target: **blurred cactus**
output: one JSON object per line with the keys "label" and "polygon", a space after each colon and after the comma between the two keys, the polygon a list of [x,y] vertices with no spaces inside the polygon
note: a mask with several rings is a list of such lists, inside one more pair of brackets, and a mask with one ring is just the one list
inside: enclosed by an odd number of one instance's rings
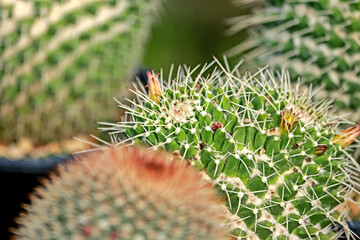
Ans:
{"label": "blurred cactus", "polygon": [[16,235],[15,239],[109,239],[134,240],[147,239],[151,240],[172,239],[180,240],[197,239],[208,239],[215,240],[226,239],[226,229],[220,214],[223,207],[213,188],[201,180],[201,176],[189,169],[185,163],[181,164],[177,161],[172,161],[169,155],[157,152],[148,152],[143,149],[125,148],[117,151],[111,150],[82,157],[76,161],[60,167],[58,174],[51,174],[50,180],[46,180],[43,187],[38,187],[31,196],[31,205],[26,207],[27,211],[18,221],[20,225],[19,229],[15,230]]}
{"label": "blurred cactus", "polygon": [[[102,130],[108,130],[115,144],[127,142],[135,144],[144,144],[153,149],[163,148],[180,156],[202,171],[227,200],[227,216],[233,231],[232,235],[234,239],[332,239],[339,236],[331,230],[337,225],[342,225],[348,234],[349,230],[345,222],[348,216],[346,208],[341,207],[357,183],[353,180],[359,171],[359,166],[351,156],[352,147],[344,149],[359,137],[360,125],[339,132],[338,125],[342,122],[339,117],[331,115],[328,102],[312,102],[313,93],[309,92],[300,93],[297,88],[292,88],[288,74],[284,71],[280,77],[274,77],[270,71],[261,70],[255,74],[240,75],[237,65],[232,71],[228,65],[219,64],[215,70],[211,68],[212,63],[200,69],[180,68],[174,80],[171,75],[167,81],[153,73],[149,74],[149,94],[140,90],[135,91],[138,97],[137,103],[131,101],[132,107],[119,102],[119,106],[127,110],[127,117],[120,123],[104,123]],[[158,98],[152,98],[153,92],[157,93]],[[154,79],[158,82],[152,87]],[[124,133],[123,138],[118,133]]]}
{"label": "blurred cactus", "polygon": [[275,66],[284,66],[289,69],[292,79],[296,82],[298,75],[309,85],[317,86],[322,85],[324,90],[318,92],[315,97],[319,99],[329,98],[334,100],[339,109],[345,114],[349,114],[352,121],[360,121],[360,62],[359,58],[360,50],[360,1],[331,1],[327,0],[313,1],[300,0],[296,1],[282,0],[257,0],[253,1],[243,0],[233,0],[242,9],[251,2],[257,6],[252,14],[233,18],[230,22],[232,26],[229,32],[233,34],[248,28],[250,33],[249,39],[229,50],[229,56],[244,54],[241,56],[248,60],[255,60],[259,64],[271,64]]}
{"label": "blurred cactus", "polygon": [[110,99],[114,96],[118,96],[120,87],[129,76],[135,63],[139,60],[142,54],[143,46],[161,0],[107,0],[103,1],[95,0],[36,0],[30,1],[13,0],[9,1],[1,1],[0,6],[0,135],[0,141],[12,141],[17,140],[21,137],[29,137],[35,141],[45,142],[71,137],[75,134],[87,134],[99,118],[115,119],[116,113],[111,110],[112,104]]}

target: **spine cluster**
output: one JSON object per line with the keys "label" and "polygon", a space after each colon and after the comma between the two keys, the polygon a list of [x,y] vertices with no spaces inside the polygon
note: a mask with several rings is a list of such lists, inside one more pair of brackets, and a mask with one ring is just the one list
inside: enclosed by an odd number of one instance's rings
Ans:
{"label": "spine cluster", "polygon": [[127,116],[120,123],[103,123],[101,130],[109,131],[115,145],[125,143],[145,145],[153,149],[161,148],[180,156],[196,168],[202,171],[204,175],[227,200],[227,219],[233,231],[231,236],[235,239],[333,239],[337,237],[332,227],[341,224],[348,233],[346,222],[348,210],[340,207],[353,190],[356,183],[354,179],[359,170],[359,166],[351,156],[353,149],[347,146],[360,136],[360,124],[340,132],[338,125],[344,122],[338,117],[332,115],[327,101],[313,102],[313,93],[309,92],[300,93],[298,89],[291,87],[289,75],[285,72],[276,77],[269,71],[261,69],[256,73],[241,75],[238,71],[238,66],[231,70],[226,64],[222,65],[216,61],[201,68],[179,68],[175,78],[170,77],[166,80],[153,73],[149,73],[149,93],[144,89],[137,89],[133,91],[138,97],[137,101],[129,100],[131,106],[118,102],[120,107],[127,110]]}
{"label": "spine cluster", "polygon": [[[250,38],[229,50],[229,55],[242,55],[249,60],[253,60],[258,64],[272,64],[276,69],[284,66],[289,69],[292,79],[296,81],[299,75],[307,85],[318,86],[323,86],[322,90],[316,95],[317,99],[331,98],[342,111],[341,114],[348,114],[353,121],[360,121],[359,107],[360,103],[360,63],[359,59],[360,53],[360,1],[335,0],[327,1],[310,1],[298,0],[294,1],[282,0],[278,1],[268,0],[250,1],[259,6],[249,15],[232,18],[230,32],[235,33],[245,29],[249,30]],[[234,0],[242,8],[250,4],[248,0]]]}

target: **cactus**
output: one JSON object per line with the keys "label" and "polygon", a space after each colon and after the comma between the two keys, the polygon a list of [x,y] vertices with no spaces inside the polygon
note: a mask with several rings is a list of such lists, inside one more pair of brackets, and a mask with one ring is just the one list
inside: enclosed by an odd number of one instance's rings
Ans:
{"label": "cactus", "polygon": [[194,69],[180,67],[174,80],[171,75],[167,81],[153,72],[149,74],[149,94],[143,89],[134,89],[138,98],[136,102],[130,100],[131,107],[119,101],[119,107],[127,110],[127,114],[121,123],[102,123],[100,130],[109,132],[114,145],[122,143],[145,145],[152,149],[164,149],[180,156],[204,174],[227,200],[227,220],[231,226],[233,239],[333,239],[339,235],[331,230],[336,225],[343,225],[346,232],[347,209],[340,207],[354,188],[354,178],[360,168],[351,155],[354,149],[348,146],[360,136],[360,124],[339,132],[338,125],[345,122],[339,117],[331,115],[330,102],[313,102],[312,98],[315,93],[308,92],[300,93],[298,89],[291,87],[289,76],[284,70],[277,78],[269,70],[261,69],[254,75],[248,73],[241,76],[238,65],[232,71],[227,64],[223,65],[216,59],[217,67],[212,70],[213,63]]}
{"label": "cactus", "polygon": [[[257,64],[271,64],[277,66],[284,66],[289,69],[292,79],[296,80],[299,75],[308,85],[317,86],[323,85],[323,89],[315,96],[319,99],[330,98],[335,101],[337,106],[346,117],[354,121],[360,121],[360,83],[359,79],[360,73],[360,62],[358,56],[360,52],[360,22],[359,18],[360,10],[360,1],[330,1],[326,0],[314,1],[299,0],[295,1],[279,0],[257,0],[250,2],[258,6],[251,14],[233,18],[230,22],[232,26],[228,31],[233,34],[246,29],[250,30],[248,39],[228,51],[229,56],[243,54],[243,58],[250,60],[255,60]],[[250,3],[246,0],[235,0],[233,1],[242,8]]]}
{"label": "cactus", "polygon": [[220,212],[224,208],[222,202],[212,187],[200,178],[201,176],[184,164],[172,160],[171,156],[163,153],[148,151],[131,147],[126,147],[120,150],[108,150],[104,152],[97,152],[82,157],[76,161],[60,167],[58,173],[50,175],[50,180],[46,180],[43,187],[38,187],[31,196],[31,205],[27,206],[27,212],[19,219],[20,227],[15,232],[15,239],[109,239],[134,240],[147,239],[151,240],[172,239],[180,240],[199,239],[221,240],[226,238],[226,229]]}
{"label": "cactus", "polygon": [[139,59],[152,22],[161,0],[107,0],[103,1],[95,0],[85,0],[81,1],[71,0],[66,1],[36,0],[31,1],[16,0],[12,1],[1,1],[0,6],[0,116],[0,141],[18,141],[21,137],[30,137],[36,142],[48,142],[71,137],[75,134],[87,134],[100,116],[109,119],[115,119],[116,114],[112,109],[111,97],[119,94],[118,90],[130,73],[135,64]]}

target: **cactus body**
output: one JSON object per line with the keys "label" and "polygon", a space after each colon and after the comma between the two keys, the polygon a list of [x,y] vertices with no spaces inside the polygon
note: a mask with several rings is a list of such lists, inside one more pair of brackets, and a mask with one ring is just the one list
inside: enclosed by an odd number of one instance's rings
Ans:
{"label": "cactus body", "polygon": [[207,184],[201,180],[201,176],[185,165],[171,159],[167,154],[151,152],[134,148],[124,148],[117,151],[112,150],[83,157],[76,162],[60,167],[58,175],[53,174],[43,187],[39,187],[31,197],[31,205],[26,207],[28,212],[19,219],[20,228],[15,231],[16,239],[109,239],[134,240],[147,239],[151,240],[172,239],[180,240],[197,239],[226,239],[225,228],[222,224],[223,219],[219,213],[223,207],[214,190]]}
{"label": "cactus body", "polygon": [[[288,68],[295,82],[299,75],[308,85],[317,86],[323,85],[323,89],[315,96],[319,99],[329,98],[335,101],[342,114],[349,114],[352,121],[360,121],[360,112],[359,108],[360,102],[360,63],[359,59],[360,49],[360,1],[292,1],[282,0],[278,1],[268,0],[258,0],[252,2],[261,3],[262,7],[254,10],[252,14],[235,18],[231,22],[232,26],[230,32],[235,33],[245,29],[250,29],[249,38],[229,51],[229,55],[237,55],[244,54],[243,57],[249,60],[254,60],[259,64],[271,64]],[[246,6],[249,1],[239,0],[233,0],[240,6]]]}
{"label": "cactus body", "polygon": [[[114,143],[130,142],[134,144],[144,144],[154,149],[163,148],[191,162],[193,166],[201,170],[227,200],[227,218],[233,230],[233,239],[332,239],[337,236],[332,230],[333,226],[340,224],[345,226],[346,212],[339,208],[353,188],[351,178],[359,170],[356,162],[344,148],[349,138],[359,137],[360,125],[341,134],[337,133],[338,118],[330,116],[327,102],[312,102],[312,93],[299,94],[298,89],[291,88],[287,73],[275,78],[269,71],[261,70],[256,74],[240,75],[237,67],[232,71],[226,66],[219,65],[219,70],[211,70],[211,64],[196,70],[180,68],[175,79],[160,80],[163,86],[149,86],[149,90],[158,93],[159,98],[150,98],[155,95],[137,90],[138,102],[133,102],[131,107],[119,102],[120,107],[128,110],[127,116],[122,123],[105,123],[101,129],[109,131]],[[120,132],[124,133],[124,139],[119,136]],[[151,78],[158,77],[150,74]]]}
{"label": "cactus body", "polygon": [[0,141],[12,141],[17,140],[21,137],[30,137],[35,141],[47,142],[71,137],[75,134],[87,134],[99,117],[113,119],[117,116],[115,112],[111,110],[112,103],[108,100],[119,94],[118,90],[126,80],[141,56],[142,46],[148,34],[150,26],[159,4],[160,0],[123,0],[86,0],[82,1],[74,0],[61,1],[41,0],[28,1],[18,0],[0,2],[0,116]]}

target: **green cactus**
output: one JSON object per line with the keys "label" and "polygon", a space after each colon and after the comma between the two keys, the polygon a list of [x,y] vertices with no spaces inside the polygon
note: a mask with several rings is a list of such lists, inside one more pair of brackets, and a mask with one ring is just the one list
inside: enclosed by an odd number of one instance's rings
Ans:
{"label": "green cactus", "polygon": [[220,213],[224,207],[221,201],[212,187],[200,178],[201,176],[184,164],[172,160],[171,156],[163,153],[145,151],[147,150],[128,147],[115,151],[96,152],[91,155],[82,157],[76,161],[60,167],[59,172],[50,176],[50,180],[46,180],[43,187],[38,187],[31,196],[32,204],[26,207],[27,211],[18,221],[20,225],[19,229],[15,230],[15,239],[38,239],[42,240],[57,239],[81,239],[162,240],[173,239],[177,240],[202,239],[220,240],[227,239],[226,228]]}
{"label": "green cactus", "polygon": [[[346,117],[354,121],[360,121],[360,63],[359,59],[360,49],[360,22],[359,18],[360,10],[360,1],[341,1],[331,1],[327,0],[311,1],[299,0],[295,1],[283,0],[257,0],[251,2],[259,4],[251,14],[233,18],[231,24],[230,33],[236,33],[245,29],[249,29],[249,38],[228,51],[229,56],[239,55],[248,60],[255,60],[257,64],[271,64],[275,66],[284,66],[289,69],[292,78],[295,82],[298,76],[309,85],[316,86],[322,85],[323,89],[314,96],[320,99],[329,98],[335,101],[338,108],[342,110],[341,114],[347,114]],[[243,9],[250,2],[246,0],[233,0]]]}
{"label": "green cactus", "polygon": [[338,133],[338,125],[343,122],[340,118],[331,115],[328,102],[312,102],[313,93],[309,92],[300,93],[298,89],[291,86],[288,74],[284,71],[281,76],[276,77],[269,71],[262,69],[253,75],[249,74],[241,75],[237,65],[233,70],[215,60],[219,66],[215,70],[211,70],[211,64],[193,70],[189,68],[179,68],[175,79],[170,76],[168,80],[160,79],[161,86],[155,73],[149,73],[149,96],[146,91],[134,90],[138,97],[138,102],[130,101],[132,107],[118,101],[120,107],[127,110],[127,117],[120,123],[102,123],[101,131],[109,131],[114,144],[127,143],[144,144],[153,149],[163,148],[186,159],[196,168],[200,169],[227,200],[227,216],[233,231],[232,235],[234,239],[241,239],[246,237],[250,239],[332,239],[338,237],[332,230],[333,225],[341,224],[348,230],[345,222],[348,212],[339,208],[353,189],[355,182],[351,180],[358,172],[359,166],[351,156],[354,148],[344,149],[360,136],[360,124]]}
{"label": "green cactus", "polygon": [[118,90],[133,69],[134,64],[140,59],[144,41],[147,37],[150,27],[161,0],[100,0],[86,0],[82,1],[68,0],[34,0],[30,1],[12,0],[0,2],[0,119],[0,140],[9,142],[24,137],[30,137],[35,141],[45,142],[73,137],[74,133],[79,134],[87,134],[101,115],[108,119],[115,119],[116,113],[111,110],[112,104],[110,98],[119,94]]}

